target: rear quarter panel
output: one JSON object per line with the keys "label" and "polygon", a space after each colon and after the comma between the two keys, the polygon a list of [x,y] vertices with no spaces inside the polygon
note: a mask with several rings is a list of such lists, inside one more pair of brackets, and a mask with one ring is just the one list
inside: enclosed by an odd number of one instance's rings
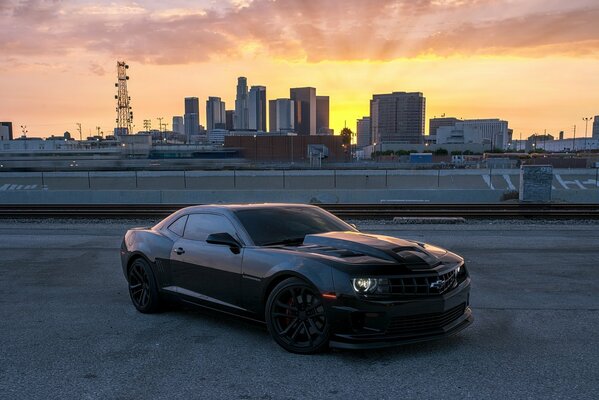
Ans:
{"label": "rear quarter panel", "polygon": [[132,258],[140,256],[149,261],[155,276],[159,281],[159,287],[163,283],[165,271],[164,266],[168,265],[170,254],[172,250],[173,242],[170,238],[162,234],[158,231],[150,229],[131,229],[125,234],[122,246],[121,257],[123,271],[126,276],[128,263]]}

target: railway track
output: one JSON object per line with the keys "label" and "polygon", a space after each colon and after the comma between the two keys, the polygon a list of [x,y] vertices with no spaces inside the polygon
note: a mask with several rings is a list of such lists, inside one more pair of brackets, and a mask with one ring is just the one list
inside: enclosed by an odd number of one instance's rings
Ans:
{"label": "railway track", "polygon": [[[599,204],[524,204],[510,203],[508,204],[317,204],[322,208],[340,217],[362,219],[390,219],[394,217],[453,217],[476,218],[546,218],[599,219]],[[121,218],[162,217],[188,205],[160,204],[131,204],[121,205],[103,204],[95,205],[73,204],[47,205],[5,205],[0,205],[0,218]]]}

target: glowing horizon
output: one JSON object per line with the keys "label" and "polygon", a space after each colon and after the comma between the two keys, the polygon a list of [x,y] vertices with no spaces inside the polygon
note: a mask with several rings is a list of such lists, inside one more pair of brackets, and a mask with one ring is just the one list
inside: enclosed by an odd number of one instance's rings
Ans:
{"label": "glowing horizon", "polygon": [[30,136],[59,135],[68,130],[76,138],[76,122],[82,123],[84,137],[94,133],[97,126],[110,135],[115,124],[116,59],[128,61],[135,131],[141,130],[144,119],[151,119],[155,129],[159,116],[170,124],[173,115],[183,115],[183,97],[195,96],[200,98],[200,122],[205,126],[205,99],[218,95],[233,110],[237,76],[247,76],[249,85],[266,85],[268,98],[289,97],[290,87],[314,86],[318,94],[330,96],[331,127],[338,133],[345,124],[355,131],[357,119],[369,114],[369,101],[373,94],[400,91],[422,92],[427,100],[426,119],[443,114],[463,118],[501,118],[508,121],[516,139],[545,131],[555,135],[562,129],[569,138],[576,123],[578,137],[585,135],[583,118],[599,114],[599,30],[595,22],[599,17],[599,5],[589,0],[575,0],[565,3],[555,0],[442,0],[365,2],[357,0],[298,1],[294,0],[250,0],[189,2],[178,0],[165,5],[157,1],[100,3],[87,1],[8,0],[0,3],[1,54],[0,65],[0,120],[12,121],[15,137],[20,135],[19,125],[26,125]]}

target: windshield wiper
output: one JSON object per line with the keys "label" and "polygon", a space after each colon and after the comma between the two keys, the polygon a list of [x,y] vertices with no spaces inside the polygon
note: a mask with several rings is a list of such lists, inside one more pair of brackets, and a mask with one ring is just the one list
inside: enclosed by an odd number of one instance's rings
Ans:
{"label": "windshield wiper", "polygon": [[284,245],[295,245],[302,244],[304,240],[303,236],[300,238],[291,238],[273,242],[265,243],[261,245],[263,246]]}

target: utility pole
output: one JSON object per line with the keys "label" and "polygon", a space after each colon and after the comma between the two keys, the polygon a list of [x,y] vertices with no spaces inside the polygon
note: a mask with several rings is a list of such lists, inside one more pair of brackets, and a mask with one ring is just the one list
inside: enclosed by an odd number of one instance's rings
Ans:
{"label": "utility pole", "polygon": [[518,152],[519,151],[521,150],[522,142],[521,143],[522,139],[522,132],[520,132],[519,135]]}
{"label": "utility pole", "polygon": [[164,118],[162,117],[158,117],[156,118],[159,122],[159,125],[160,139],[162,142],[162,124],[163,126],[162,121]]}
{"label": "utility pole", "polygon": [[583,117],[582,120],[585,121],[585,134],[584,147],[585,151],[587,147],[587,139],[588,123],[591,119],[592,121],[592,117]]}
{"label": "utility pole", "polygon": [[76,123],[77,127],[77,128],[78,133],[79,131],[80,141],[82,141],[82,127],[81,123]]}
{"label": "utility pole", "polygon": [[575,143],[576,137],[576,125],[574,125],[573,130],[573,152],[576,152],[576,141]]}
{"label": "utility pole", "polygon": [[144,119],[143,121],[144,131],[149,132],[151,128],[151,120],[149,119]]}

